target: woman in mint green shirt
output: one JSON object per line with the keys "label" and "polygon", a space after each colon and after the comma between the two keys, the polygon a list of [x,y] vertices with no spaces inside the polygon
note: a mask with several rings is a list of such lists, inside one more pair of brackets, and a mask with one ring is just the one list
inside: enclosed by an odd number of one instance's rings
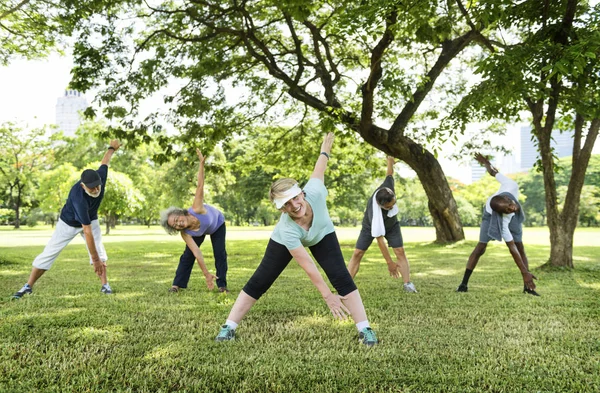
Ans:
{"label": "woman in mint green shirt", "polygon": [[[334,137],[332,132],[325,136],[314,170],[310,179],[302,191],[295,180],[288,178],[278,180],[271,186],[270,199],[282,213],[280,219],[273,232],[260,265],[240,293],[225,323],[221,328],[216,341],[227,341],[235,338],[235,330],[245,315],[256,302],[269,288],[293,258],[298,262],[322,295],[334,318],[344,319],[348,313],[356,323],[361,343],[371,346],[378,342],[375,333],[370,327],[360,295],[347,269],[326,205],[327,190],[324,185],[324,175]],[[332,293],[317,268],[305,247],[309,248],[314,257],[323,269],[338,294]]]}

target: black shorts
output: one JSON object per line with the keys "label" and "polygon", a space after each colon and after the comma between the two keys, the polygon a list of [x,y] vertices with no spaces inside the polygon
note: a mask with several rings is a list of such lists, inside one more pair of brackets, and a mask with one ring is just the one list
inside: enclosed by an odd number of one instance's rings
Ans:
{"label": "black shorts", "polygon": [[[394,248],[398,248],[403,247],[403,240],[399,223],[397,221],[390,229],[386,229],[386,233],[384,236],[388,243],[389,247]],[[370,246],[374,239],[371,233],[371,228],[363,226],[359,235],[355,248],[361,250],[366,251]]]}

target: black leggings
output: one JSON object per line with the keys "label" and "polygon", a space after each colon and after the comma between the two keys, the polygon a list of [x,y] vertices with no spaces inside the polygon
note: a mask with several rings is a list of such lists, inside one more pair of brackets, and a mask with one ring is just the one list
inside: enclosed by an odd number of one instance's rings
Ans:
{"label": "black leggings", "polygon": [[[329,280],[339,295],[345,296],[357,289],[355,284],[347,269],[336,234],[333,232],[324,237],[320,242],[309,248],[314,257],[325,272]],[[271,286],[287,266],[293,257],[285,246],[270,239],[262,261],[253,275],[245,285],[243,291],[254,299],[259,299]]]}

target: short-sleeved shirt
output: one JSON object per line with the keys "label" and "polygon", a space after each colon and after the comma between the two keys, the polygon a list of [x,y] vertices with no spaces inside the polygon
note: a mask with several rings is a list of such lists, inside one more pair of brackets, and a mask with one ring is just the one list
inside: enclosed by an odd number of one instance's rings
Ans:
{"label": "short-sleeved shirt", "polygon": [[271,236],[272,240],[285,246],[288,250],[292,250],[302,246],[309,247],[318,243],[327,235],[335,231],[333,224],[330,218],[326,204],[326,197],[328,193],[326,188],[321,180],[316,178],[311,178],[304,187],[305,197],[306,201],[311,207],[313,211],[313,218],[311,227],[307,231],[299,225],[286,213],[282,214]]}
{"label": "short-sleeved shirt", "polygon": [[[373,199],[379,190],[386,187],[390,189],[395,192],[394,188],[395,184],[393,176],[389,175],[385,179],[383,183],[379,186],[368,200],[362,223],[362,229],[370,232],[371,230],[373,215]],[[394,227],[398,223],[397,216],[388,217],[388,211],[382,208],[382,214],[384,221],[384,226],[386,233]]]}
{"label": "short-sleeved shirt", "polygon": [[200,227],[198,231],[192,231],[188,229],[185,230],[185,233],[191,236],[197,237],[205,235],[211,235],[216,232],[219,228],[225,221],[223,214],[217,209],[207,204],[203,204],[206,210],[206,214],[201,214],[194,212],[193,208],[189,207],[188,211],[190,214],[198,219],[200,223]]}
{"label": "short-sleeved shirt", "polygon": [[82,225],[91,225],[91,220],[98,220],[98,210],[104,196],[108,170],[108,165],[101,165],[97,171],[100,176],[102,184],[100,195],[96,198],[89,196],[82,187],[79,180],[71,188],[66,202],[61,211],[60,219],[68,225],[72,227],[82,227]]}

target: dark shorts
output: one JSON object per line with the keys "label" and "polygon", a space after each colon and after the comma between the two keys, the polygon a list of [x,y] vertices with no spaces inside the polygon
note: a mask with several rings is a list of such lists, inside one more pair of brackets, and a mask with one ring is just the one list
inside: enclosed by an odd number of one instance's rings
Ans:
{"label": "dark shorts", "polygon": [[[347,269],[339,244],[336,234],[333,232],[324,237],[320,242],[309,248],[314,257],[326,274],[330,282],[337,291],[339,295],[344,296],[356,290],[357,288]],[[255,299],[259,299],[271,286],[287,266],[293,257],[285,246],[270,239],[262,261],[250,279],[243,288],[244,292]]]}
{"label": "dark shorts", "polygon": [[[384,236],[388,242],[388,246],[392,248],[399,248],[403,247],[403,240],[399,223],[397,222],[388,230],[386,230],[386,234]],[[366,251],[370,246],[374,239],[371,234],[371,228],[367,228],[363,226],[359,235],[355,248],[361,250]]]}
{"label": "dark shorts", "polygon": [[[489,236],[488,233],[491,218],[491,214],[487,213],[484,205],[483,212],[482,222],[480,226],[479,242],[483,243],[487,243],[494,239]],[[509,230],[513,237],[513,241],[517,243],[521,243],[523,234],[522,224],[518,222],[516,213],[512,218],[509,224]]]}

